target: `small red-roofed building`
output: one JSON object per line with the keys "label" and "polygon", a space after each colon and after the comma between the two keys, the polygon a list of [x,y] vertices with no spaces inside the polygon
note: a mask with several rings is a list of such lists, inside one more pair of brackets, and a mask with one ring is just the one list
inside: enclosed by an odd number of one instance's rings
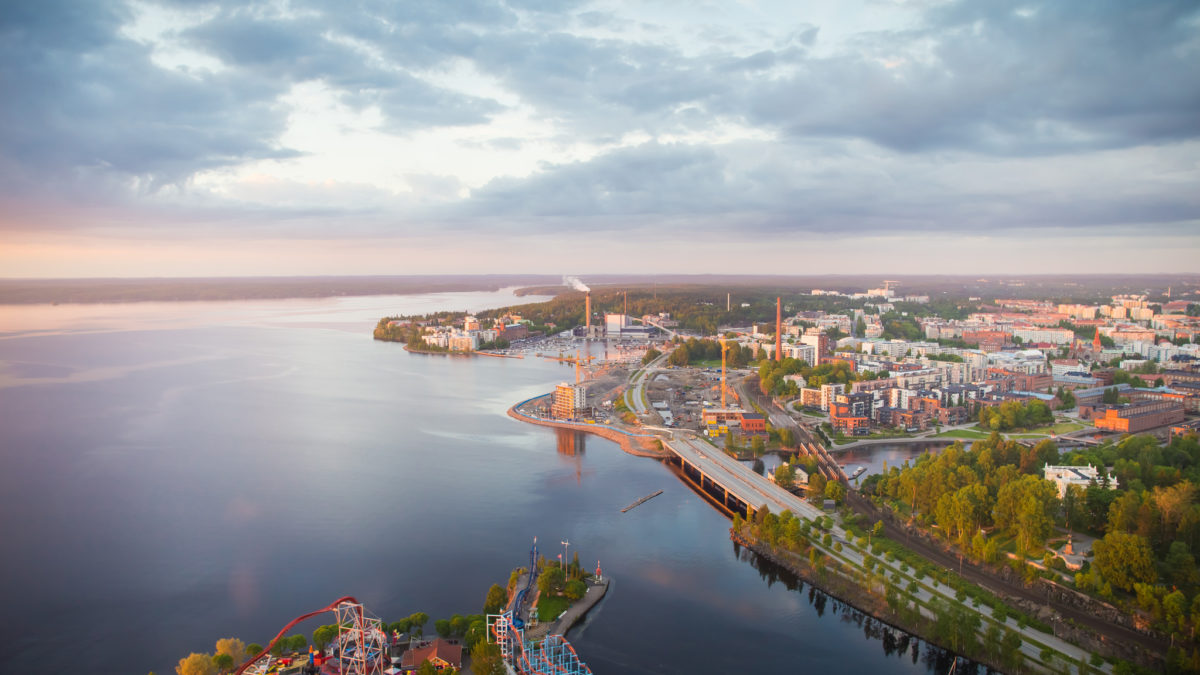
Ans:
{"label": "small red-roofed building", "polygon": [[440,670],[451,668],[460,669],[462,662],[462,646],[437,638],[431,642],[404,652],[401,658],[401,669],[406,672],[415,671],[427,660],[436,668]]}

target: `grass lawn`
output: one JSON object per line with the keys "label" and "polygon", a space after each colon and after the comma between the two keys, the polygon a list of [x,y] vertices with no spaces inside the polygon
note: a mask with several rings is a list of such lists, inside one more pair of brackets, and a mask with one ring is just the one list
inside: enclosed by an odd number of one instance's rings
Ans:
{"label": "grass lawn", "polygon": [[943,438],[976,439],[986,439],[990,437],[990,433],[968,429],[958,429],[936,434],[933,438]]}
{"label": "grass lawn", "polygon": [[877,432],[864,436],[855,436],[847,437],[843,440],[835,440],[835,444],[842,445],[865,440],[877,440],[888,439],[911,438],[911,434],[901,431],[895,431],[893,432]]}
{"label": "grass lawn", "polygon": [[538,601],[538,620],[543,623],[552,621],[556,618],[571,605],[571,602],[564,597],[542,595]]}
{"label": "grass lawn", "polygon": [[721,359],[717,358],[718,359],[707,359],[695,361],[689,360],[688,366],[699,368],[721,368]]}
{"label": "grass lawn", "polygon": [[1086,428],[1084,424],[1073,422],[1063,422],[1048,426],[1027,430],[1031,434],[1044,434],[1042,435],[1055,434],[1057,435],[1080,430]]}

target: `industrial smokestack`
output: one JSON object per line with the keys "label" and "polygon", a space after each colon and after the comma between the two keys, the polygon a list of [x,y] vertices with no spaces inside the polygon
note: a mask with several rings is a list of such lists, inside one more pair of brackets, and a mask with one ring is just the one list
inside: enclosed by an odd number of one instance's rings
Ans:
{"label": "industrial smokestack", "polygon": [[585,337],[590,336],[591,302],[590,299],[590,290],[587,290],[585,298]]}
{"label": "industrial smokestack", "polygon": [[782,329],[781,306],[781,297],[777,297],[776,337],[775,354],[775,359],[777,362],[782,360]]}

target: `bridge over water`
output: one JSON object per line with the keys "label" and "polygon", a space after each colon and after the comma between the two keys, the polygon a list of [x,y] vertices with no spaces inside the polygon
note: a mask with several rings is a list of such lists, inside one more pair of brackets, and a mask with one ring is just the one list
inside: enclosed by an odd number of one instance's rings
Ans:
{"label": "bridge over water", "polygon": [[664,448],[670,452],[669,462],[682,469],[683,473],[707,494],[730,511],[749,516],[765,506],[772,512],[792,511],[796,515],[811,519],[824,515],[821,510],[778,486],[771,481],[720,450],[697,438],[677,434],[671,440],[664,440]]}

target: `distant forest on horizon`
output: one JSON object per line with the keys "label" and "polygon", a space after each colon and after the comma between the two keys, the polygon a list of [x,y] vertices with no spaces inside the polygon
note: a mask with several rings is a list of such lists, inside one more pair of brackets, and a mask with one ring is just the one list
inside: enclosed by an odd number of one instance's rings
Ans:
{"label": "distant forest on horizon", "polygon": [[[415,294],[441,292],[490,291],[517,286],[522,294],[567,292],[560,275],[532,274],[479,275],[413,275],[181,278],[72,279],[0,279],[0,304],[79,303],[109,303],[151,301],[203,301]],[[806,292],[814,288],[850,293],[880,287],[884,279],[898,280],[897,294],[957,297],[977,296],[990,299],[1001,297],[1081,300],[1121,293],[1144,293],[1160,297],[1170,288],[1172,298],[1200,298],[1200,274],[1090,275],[955,275],[852,274],[838,275],[691,275],[600,274],[576,276],[591,287],[610,291],[618,289],[689,288],[728,292],[751,289],[787,293]]]}

